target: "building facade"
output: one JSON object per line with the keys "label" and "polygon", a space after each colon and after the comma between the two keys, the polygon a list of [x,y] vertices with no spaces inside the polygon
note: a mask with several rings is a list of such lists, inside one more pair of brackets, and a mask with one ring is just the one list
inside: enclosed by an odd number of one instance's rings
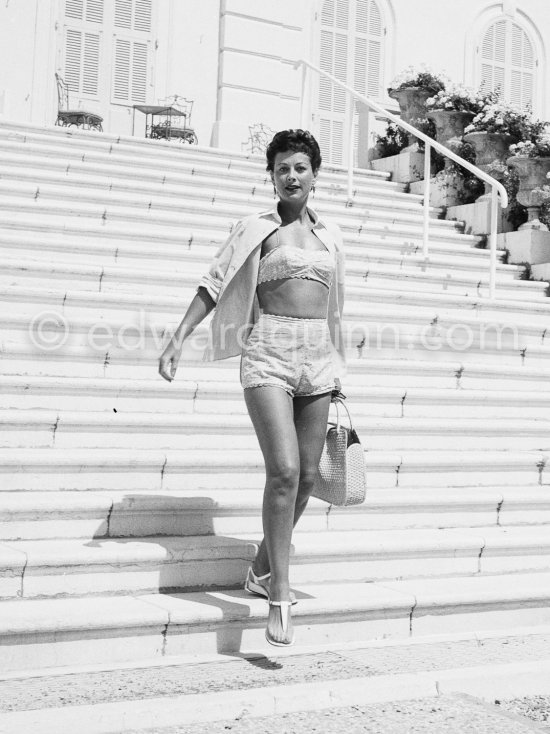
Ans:
{"label": "building facade", "polygon": [[547,0],[279,0],[48,0],[8,0],[0,7],[0,115],[6,119],[50,126],[57,117],[56,71],[70,87],[71,106],[96,111],[104,118],[103,129],[111,133],[143,135],[144,115],[136,114],[133,105],[156,104],[174,95],[194,100],[192,123],[201,144],[236,150],[245,149],[250,125],[262,123],[272,129],[301,126],[311,129],[320,140],[325,158],[336,164],[345,162],[350,146],[357,143],[358,124],[350,141],[350,115],[358,116],[347,95],[311,71],[306,75],[294,63],[303,58],[393,111],[396,103],[386,95],[389,81],[406,66],[423,64],[473,88],[499,89],[505,98],[521,106],[531,105],[537,117],[550,118],[545,38],[550,38],[550,8]]}

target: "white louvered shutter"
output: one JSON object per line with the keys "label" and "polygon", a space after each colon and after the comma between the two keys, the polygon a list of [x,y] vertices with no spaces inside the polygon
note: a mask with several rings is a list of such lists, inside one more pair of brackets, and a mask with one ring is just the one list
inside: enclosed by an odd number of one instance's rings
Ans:
{"label": "white louvered shutter", "polygon": [[138,104],[147,102],[147,77],[149,46],[148,42],[142,42],[131,39],[115,37],[113,89],[113,101],[120,103]]}
{"label": "white louvered shutter", "polygon": [[64,33],[64,62],[63,75],[70,91],[71,107],[78,106],[77,98],[97,98],[99,91],[100,58],[101,46],[101,34],[104,10],[104,0],[65,0],[65,15],[67,23]]}
{"label": "white louvered shutter", "polygon": [[147,102],[148,76],[148,71],[150,60],[152,9],[152,0],[115,0],[115,15],[114,62],[112,96],[114,103],[138,104]]}
{"label": "white louvered shutter", "polygon": [[505,94],[506,41],[507,22],[504,19],[491,25],[487,30],[484,37],[482,45],[482,65],[481,69],[482,73],[482,77],[481,88],[485,91],[496,91],[503,95]]}
{"label": "white louvered shutter", "polygon": [[[376,0],[324,0],[321,13],[320,67],[363,94],[376,99],[383,97],[383,56],[384,30],[382,15]],[[329,81],[321,79],[319,83],[319,141],[324,158],[327,162],[343,164],[350,144],[357,150],[358,130],[358,118],[355,112],[354,141],[345,141],[344,137],[348,129],[347,116],[352,113],[347,95],[344,91],[337,88]]]}
{"label": "white louvered shutter", "polygon": [[492,24],[485,33],[481,45],[481,89],[485,91],[498,91],[504,99],[521,107],[532,105],[534,92],[534,80],[536,67],[536,60],[533,46],[526,32],[516,23],[509,19],[502,19]]}
{"label": "white louvered shutter", "polygon": [[100,34],[87,32],[67,27],[65,37],[65,61],[64,78],[72,94],[87,97],[96,97],[98,93],[99,73]]}
{"label": "white louvered shutter", "polygon": [[[321,30],[321,54],[320,67],[346,84],[348,80],[348,40],[349,6],[347,0],[325,0],[322,7]],[[323,77],[320,81],[319,96],[319,142],[324,159],[329,163],[343,164],[344,134],[344,125],[346,109],[346,93]]]}
{"label": "white louvered shutter", "polygon": [[115,27],[138,32],[147,33],[151,32],[152,8],[152,0],[115,0]]}
{"label": "white louvered shutter", "polygon": [[65,7],[65,14],[66,18],[93,23],[103,23],[104,0],[66,0]]}
{"label": "white louvered shutter", "polygon": [[519,106],[524,107],[533,103],[535,61],[533,45],[524,30],[513,22],[512,27],[511,52],[511,68],[510,101]]}

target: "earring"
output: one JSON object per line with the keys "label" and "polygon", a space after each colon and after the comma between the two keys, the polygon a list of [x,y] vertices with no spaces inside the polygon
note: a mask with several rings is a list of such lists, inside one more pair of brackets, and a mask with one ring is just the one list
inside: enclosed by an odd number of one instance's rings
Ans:
{"label": "earring", "polygon": [[277,192],[276,187],[273,183],[273,193],[274,191],[273,196],[275,198],[277,198]]}
{"label": "earring", "polygon": [[315,183],[313,183],[311,187],[311,191],[313,196],[315,195],[316,187],[315,188]]}

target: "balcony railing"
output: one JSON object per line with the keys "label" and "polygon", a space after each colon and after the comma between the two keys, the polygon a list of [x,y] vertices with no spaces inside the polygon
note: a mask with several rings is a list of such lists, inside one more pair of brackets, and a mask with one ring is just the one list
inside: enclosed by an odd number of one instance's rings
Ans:
{"label": "balcony railing", "polygon": [[[295,64],[295,68],[302,68],[302,99],[306,99],[309,82],[309,71],[328,79],[337,86],[345,90],[350,96],[350,108],[348,133],[349,153],[347,164],[347,194],[349,203],[353,200],[354,151],[352,146],[354,117],[352,112],[356,101],[375,111],[424,142],[425,146],[423,208],[423,256],[428,259],[429,253],[430,195],[431,173],[431,154],[432,148],[472,173],[491,187],[491,227],[489,237],[490,260],[489,269],[489,299],[494,299],[496,290],[497,238],[498,198],[503,209],[508,206],[508,195],[503,185],[476,166],[462,158],[448,148],[388,111],[379,104],[361,94],[329,73],[304,60],[298,60]],[[364,138],[368,140],[368,131]]]}

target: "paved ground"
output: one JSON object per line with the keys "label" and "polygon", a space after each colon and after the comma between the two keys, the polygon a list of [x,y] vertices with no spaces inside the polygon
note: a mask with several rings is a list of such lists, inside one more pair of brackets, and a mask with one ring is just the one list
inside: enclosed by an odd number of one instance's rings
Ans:
{"label": "paved ground", "polygon": [[[90,704],[94,707],[87,731],[96,731],[94,717],[100,708],[98,722],[108,720],[111,734],[250,734],[359,734],[524,734],[535,731],[550,734],[550,695],[485,703],[476,698],[461,694],[435,695],[431,698],[328,708],[303,703],[303,708],[320,709],[289,713],[283,713],[301,705],[293,693],[285,702],[280,714],[257,718],[263,709],[256,706],[254,718],[247,714],[247,707],[263,700],[255,689],[293,690],[293,684],[318,683],[323,687],[353,678],[352,686],[359,686],[357,700],[363,700],[363,678],[371,693],[376,689],[376,681],[393,674],[435,673],[451,669],[467,670],[472,667],[535,663],[535,670],[549,670],[550,634],[520,634],[515,636],[489,637],[480,640],[427,642],[421,644],[356,647],[347,646],[337,650],[314,652],[288,650],[279,655],[219,658],[208,662],[174,663],[114,670],[14,677],[0,680],[0,733],[21,734],[23,730],[57,734],[64,713],[68,714],[71,732],[82,715],[78,707]],[[237,718],[204,723],[204,717],[190,715],[186,696],[206,693],[206,710],[212,712],[209,694],[222,695],[229,691],[248,691],[241,705],[220,709],[220,714],[229,716],[230,709]],[[119,719],[110,719],[114,707],[134,708],[145,705],[148,714],[154,702],[164,714],[170,706],[165,728],[117,729],[125,717],[118,708]],[[13,717],[21,722],[14,731]],[[131,727],[142,719],[133,716]],[[158,719],[149,716],[148,727]],[[346,705],[355,700],[353,696],[345,700]],[[179,708],[173,709],[174,701],[180,701]]]}
{"label": "paved ground", "polygon": [[329,734],[414,734],[532,734],[540,729],[530,721],[505,712],[467,696],[444,696],[436,699],[426,699],[325,710],[318,712],[296,713],[262,719],[244,719],[175,727],[168,729],[142,731],[138,734],[229,734]]}
{"label": "paved ground", "polygon": [[259,656],[249,659],[230,659],[226,661],[87,673],[80,673],[32,678],[22,682],[16,679],[0,681],[0,712],[17,711],[92,703],[101,703],[167,696],[184,695],[299,683],[440,670],[448,668],[545,660],[549,657],[550,635],[528,635],[521,636],[388,647],[372,647],[268,658]]}

